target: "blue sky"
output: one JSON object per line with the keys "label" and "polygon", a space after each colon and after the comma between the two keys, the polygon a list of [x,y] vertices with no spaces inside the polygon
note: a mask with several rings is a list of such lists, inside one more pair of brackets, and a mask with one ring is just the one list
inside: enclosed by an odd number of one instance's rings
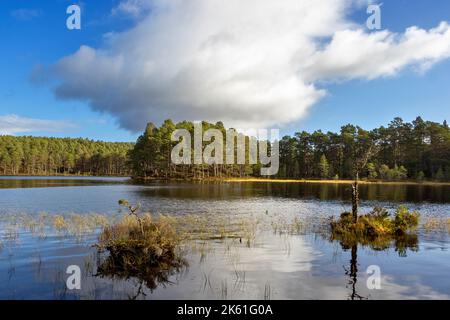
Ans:
{"label": "blue sky", "polygon": [[[419,115],[428,120],[440,122],[450,119],[450,60],[440,63],[423,75],[413,72],[403,72],[394,77],[369,81],[353,81],[343,84],[329,86],[329,96],[312,108],[309,116],[299,124],[308,131],[319,129],[336,131],[342,125],[348,123],[358,124],[365,128],[372,128],[389,123],[394,117],[399,116],[408,121],[413,120]],[[408,27],[414,25],[427,29],[435,26],[441,21],[450,21],[450,1],[442,0],[416,0],[412,1],[404,0],[382,1],[382,27],[397,32],[402,32]],[[363,9],[354,15],[356,21],[363,23],[367,17]],[[297,124],[288,127],[295,131]]]}
{"label": "blue sky", "polygon": [[[63,132],[29,132],[33,135],[48,135],[62,137],[87,137],[95,139],[111,141],[134,141],[137,134],[131,134],[127,131],[118,129],[113,118],[107,115],[91,111],[86,103],[74,101],[61,101],[55,98],[50,89],[33,84],[30,80],[30,75],[34,67],[39,64],[50,64],[65,56],[74,52],[83,44],[88,43],[94,46],[101,42],[103,34],[112,30],[120,30],[127,27],[128,23],[122,19],[109,19],[109,13],[113,4],[108,1],[89,1],[82,5],[82,29],[69,31],[66,27],[66,8],[74,1],[56,0],[19,0],[17,1],[1,1],[0,6],[0,36],[5,45],[0,53],[0,95],[2,99],[0,110],[0,115],[13,114],[23,117],[66,121],[75,124]],[[27,10],[37,13],[29,18],[19,18],[14,16],[15,10]]]}
{"label": "blue sky", "polygon": [[[111,141],[134,141],[139,133],[121,128],[117,113],[93,111],[91,105],[82,99],[76,100],[63,100],[56,97],[50,85],[37,85],[30,81],[30,76],[36,65],[52,65],[60,59],[74,53],[83,45],[98,49],[104,42],[104,35],[112,31],[117,32],[128,30],[137,23],[135,19],[127,16],[110,14],[113,7],[117,7],[120,1],[102,1],[86,0],[80,3],[82,10],[82,29],[69,31],[65,26],[66,8],[74,1],[58,0],[3,0],[0,4],[0,35],[2,42],[0,53],[0,116],[13,115],[25,118],[59,121],[62,125],[56,129],[17,133],[21,134],[81,137]],[[385,124],[397,116],[409,121],[419,115],[426,119],[441,122],[445,119],[450,120],[450,59],[444,59],[423,74],[406,68],[392,76],[371,79],[361,79],[315,84],[327,91],[327,95],[309,108],[305,116],[282,126],[282,133],[289,134],[302,130],[312,131],[317,129],[337,131],[342,124],[351,123],[370,128]],[[441,21],[450,21],[450,0],[384,0],[382,7],[382,28],[401,33],[408,27],[415,26],[425,29],[435,28]],[[364,7],[350,13],[351,20],[363,25],[367,17]]]}

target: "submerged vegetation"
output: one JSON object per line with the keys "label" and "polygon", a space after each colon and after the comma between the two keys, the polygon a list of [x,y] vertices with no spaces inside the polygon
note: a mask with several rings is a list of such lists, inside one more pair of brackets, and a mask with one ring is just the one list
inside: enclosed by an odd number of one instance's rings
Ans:
{"label": "submerged vegetation", "polygon": [[[352,249],[352,260],[356,264],[357,246],[366,246],[378,251],[393,248],[402,256],[406,255],[407,250],[418,251],[418,238],[414,230],[420,227],[422,231],[445,230],[450,227],[450,221],[429,218],[419,225],[419,214],[401,206],[393,213],[382,208],[375,208],[372,212],[359,215],[356,224],[351,213],[345,213],[331,221],[321,217],[302,218],[295,216],[263,212],[256,216],[226,216],[218,214],[166,216],[140,212],[140,205],[133,206],[126,200],[120,200],[119,204],[126,209],[126,213],[117,216],[94,214],[78,215],[74,214],[60,215],[41,214],[32,216],[22,215],[3,216],[1,221],[2,227],[0,246],[6,246],[8,241],[17,239],[22,228],[41,238],[52,236],[84,238],[82,236],[90,235],[88,244],[94,244],[94,234],[98,237],[92,250],[96,252],[98,258],[92,271],[95,276],[112,278],[137,280],[151,291],[159,286],[170,284],[174,277],[188,267],[188,258],[198,254],[200,259],[204,259],[218,249],[233,264],[236,280],[240,285],[245,279],[245,267],[240,265],[238,253],[247,250],[260,250],[260,246],[266,246],[264,239],[270,232],[280,239],[280,250],[291,253],[290,239],[299,235],[314,234],[329,240],[339,242],[344,250]],[[210,286],[209,273],[205,271],[205,286]]]}
{"label": "submerged vegetation", "polygon": [[120,200],[119,204],[127,208],[128,214],[117,222],[107,225],[102,229],[97,246],[100,252],[107,251],[108,255],[104,261],[100,264],[97,271],[99,276],[105,276],[127,278],[134,277],[145,283],[148,288],[153,289],[159,285],[167,283],[170,276],[188,265],[184,257],[186,244],[190,243],[192,249],[200,247],[198,241],[234,239],[250,247],[255,238],[258,222],[252,219],[240,220],[230,224],[227,219],[196,216],[192,215],[173,217],[162,215],[155,217],[148,213],[139,214],[140,205],[133,206],[126,200]]}
{"label": "submerged vegetation", "polygon": [[[265,214],[259,216],[229,217],[211,214],[197,215],[191,214],[171,216],[146,213],[130,212],[126,215],[109,215],[93,213],[56,215],[41,213],[36,215],[24,214],[2,215],[0,219],[1,229],[0,237],[2,241],[18,239],[22,231],[30,232],[34,236],[46,238],[52,235],[63,237],[75,237],[81,239],[88,235],[99,234],[99,246],[105,249],[109,246],[113,253],[118,253],[126,244],[136,245],[137,252],[147,247],[146,252],[154,252],[153,259],[158,257],[175,256],[180,252],[174,248],[181,247],[190,242],[214,240],[233,240],[247,247],[254,246],[259,234],[270,231],[278,235],[298,235],[312,233],[331,236],[333,240],[343,241],[350,245],[354,242],[371,244],[386,238],[390,241],[413,235],[417,227],[426,232],[450,232],[450,219],[426,217],[419,226],[419,212],[410,212],[405,206],[401,206],[391,215],[385,208],[374,208],[372,212],[360,215],[355,225],[350,212],[343,213],[338,219],[301,219],[297,217],[276,216]],[[128,202],[121,202],[128,207]]]}
{"label": "submerged vegetation", "polygon": [[447,231],[450,233],[450,218],[440,218],[430,217],[428,218],[427,218],[423,225],[423,227],[426,232]]}
{"label": "submerged vegetation", "polygon": [[33,235],[42,238],[46,238],[50,235],[56,232],[56,236],[64,236],[75,237],[80,239],[87,235],[97,232],[110,223],[115,217],[96,213],[86,214],[79,214],[53,215],[43,212],[36,215],[26,214],[2,215],[0,218],[0,223],[3,230],[3,239],[12,240],[18,238],[21,230],[29,232]]}

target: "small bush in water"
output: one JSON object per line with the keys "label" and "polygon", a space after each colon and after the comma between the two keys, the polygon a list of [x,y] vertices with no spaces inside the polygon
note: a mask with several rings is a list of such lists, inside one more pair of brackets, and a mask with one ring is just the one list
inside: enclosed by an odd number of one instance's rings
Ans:
{"label": "small bush in water", "polygon": [[140,215],[136,212],[138,207],[132,207],[125,201],[118,202],[126,206],[130,209],[130,213],[117,223],[112,225],[105,226],[99,237],[99,245],[100,249],[105,249],[109,252],[109,256],[105,262],[99,267],[99,274],[108,275],[115,275],[127,277],[136,277],[145,281],[151,286],[156,281],[155,276],[161,281],[164,278],[159,270],[168,270],[180,268],[185,264],[178,252],[178,245],[182,239],[179,233],[174,226],[170,218],[164,216],[154,219],[148,214]]}
{"label": "small bush in water", "polygon": [[363,245],[368,245],[376,249],[383,249],[389,246],[392,241],[400,243],[406,247],[416,247],[416,236],[408,234],[417,227],[419,219],[419,212],[409,212],[406,207],[400,206],[396,211],[395,216],[392,218],[386,209],[378,207],[368,214],[358,217],[356,224],[353,220],[352,214],[347,212],[343,213],[338,220],[332,220],[330,225],[331,227],[331,234],[332,240],[339,240],[344,245],[349,247],[359,243]]}

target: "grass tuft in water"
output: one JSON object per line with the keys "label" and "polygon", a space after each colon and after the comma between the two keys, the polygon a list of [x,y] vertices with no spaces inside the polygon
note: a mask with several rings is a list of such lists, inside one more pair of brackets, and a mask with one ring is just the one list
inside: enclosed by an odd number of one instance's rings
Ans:
{"label": "grass tuft in water", "polygon": [[411,212],[404,206],[400,206],[396,211],[393,218],[386,209],[377,207],[371,213],[358,217],[356,224],[353,220],[352,214],[347,212],[343,213],[338,220],[332,220],[330,224],[331,228],[331,236],[332,240],[338,240],[346,247],[350,247],[359,243],[363,245],[367,245],[377,250],[382,250],[390,246],[393,241],[400,254],[408,248],[415,248],[417,243],[417,236],[410,233],[417,228],[420,216],[418,212]]}
{"label": "grass tuft in water", "polygon": [[186,264],[178,250],[178,246],[182,239],[182,235],[178,232],[170,218],[163,216],[155,219],[148,214],[141,215],[137,213],[139,206],[133,207],[129,205],[127,201],[123,200],[118,203],[128,207],[130,211],[129,214],[117,223],[105,226],[99,237],[99,241],[98,248],[105,249],[109,252],[109,257],[99,266],[98,273],[101,275],[116,275],[122,277],[135,277],[146,282],[146,284],[149,288],[156,287],[157,283],[167,282],[172,270],[177,270]]}

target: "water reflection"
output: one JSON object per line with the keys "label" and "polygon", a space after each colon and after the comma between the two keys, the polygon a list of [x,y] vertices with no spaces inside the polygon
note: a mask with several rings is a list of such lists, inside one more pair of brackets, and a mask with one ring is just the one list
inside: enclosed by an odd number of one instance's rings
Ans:
{"label": "water reflection", "polygon": [[[390,249],[401,253],[406,246],[408,253],[411,246],[400,241],[392,243],[391,248],[379,251],[380,255],[374,255],[372,249],[360,244],[349,247],[337,242],[312,235],[298,236],[281,236],[270,233],[263,233],[255,246],[250,248],[234,240],[228,242],[216,241],[208,242],[206,248],[198,248],[185,256],[190,266],[174,266],[170,268],[151,268],[139,274],[128,270],[117,270],[106,257],[99,256],[94,248],[73,242],[69,239],[59,242],[53,237],[40,240],[27,237],[21,239],[21,244],[6,248],[0,258],[0,298],[5,299],[196,299],[342,299],[426,298],[430,296],[442,298],[450,294],[449,278],[444,276],[448,269],[448,253],[442,250],[426,250],[431,244],[425,244],[425,248],[418,251],[416,246],[411,247],[415,254],[388,256]],[[73,263],[82,267],[82,291],[72,292],[65,287],[65,268]],[[366,266],[379,265],[382,271],[382,290],[369,290],[366,285]]]}
{"label": "water reflection", "polygon": [[118,265],[116,260],[109,254],[99,265],[97,268],[97,274],[94,276],[103,277],[107,277],[113,279],[118,279],[127,280],[133,278],[138,279],[140,284],[137,292],[132,299],[135,299],[140,296],[145,294],[143,287],[149,289],[151,294],[157,287],[166,287],[167,285],[174,284],[171,280],[174,275],[176,275],[187,268],[188,264],[185,259],[174,259],[157,266],[153,265],[144,266],[144,265],[140,263],[139,268],[124,268],[123,265]]}
{"label": "water reflection", "polygon": [[[0,178],[0,215],[4,213],[34,213],[45,212],[58,214],[75,212],[81,214],[90,212],[107,213],[117,213],[116,205],[117,199],[127,198],[134,203],[142,202],[144,210],[168,214],[203,213],[243,214],[265,212],[277,214],[287,212],[294,214],[301,211],[306,216],[325,216],[346,210],[345,206],[349,205],[348,198],[349,186],[340,184],[254,183],[169,183],[155,182],[144,184],[135,184],[123,179],[87,178],[71,179],[44,179]],[[383,206],[391,209],[401,202],[420,211],[423,216],[447,216],[450,206],[450,186],[390,185],[361,185],[361,207]]]}
{"label": "water reflection", "polygon": [[[169,183],[161,186],[156,183],[155,182],[145,184],[148,186],[159,186],[158,188],[148,188],[140,190],[141,195],[145,197],[162,197],[182,199],[229,199],[257,197],[273,197],[330,200],[335,200],[348,201],[351,185],[341,184],[303,183],[205,183],[198,182],[196,183]],[[446,185],[435,185],[391,184],[384,185],[380,184],[360,185],[360,199],[371,201],[413,202],[450,203],[450,186]]]}
{"label": "water reflection", "polygon": [[419,249],[419,241],[417,235],[413,234],[406,234],[404,235],[395,237],[394,240],[389,238],[382,242],[378,241],[375,243],[373,240],[372,242],[365,239],[362,244],[354,241],[348,242],[347,239],[340,239],[332,236],[331,241],[338,241],[344,252],[350,251],[351,258],[349,267],[344,266],[345,274],[349,279],[347,289],[349,285],[350,287],[349,300],[364,300],[369,298],[360,294],[359,294],[357,289],[358,275],[358,246],[369,246],[372,250],[381,251],[386,251],[392,248],[398,253],[399,257],[407,258],[407,251],[417,252]]}
{"label": "water reflection", "polygon": [[[247,182],[243,183],[225,182],[166,182],[154,181],[146,183],[133,181],[127,178],[93,177],[0,177],[0,189],[61,187],[130,184],[143,187],[138,190],[142,197],[163,197],[183,199],[226,199],[230,200],[239,198],[262,197],[273,197],[330,200],[336,200],[347,201],[351,186],[346,184],[298,183],[268,183]],[[361,200],[378,201],[413,202],[450,203],[450,185],[406,184],[361,184],[360,189],[360,196]]]}
{"label": "water reflection", "polygon": [[21,178],[13,177],[0,177],[0,189],[36,188],[66,187],[75,186],[89,186],[100,185],[123,184],[132,181],[128,178],[116,177],[19,177]]}
{"label": "water reflection", "polygon": [[356,288],[357,281],[358,267],[357,256],[357,245],[353,245],[351,249],[351,251],[350,270],[346,269],[345,268],[345,273],[349,276],[350,280],[349,279],[349,284],[351,287],[350,300],[360,300],[367,299],[357,293],[357,286]]}
{"label": "water reflection", "polygon": [[[0,252],[0,299],[35,299],[187,299],[216,298],[239,299],[353,299],[450,298],[450,278],[446,276],[449,264],[448,248],[450,242],[448,232],[432,235],[421,231],[419,235],[395,239],[370,245],[358,244],[308,234],[285,237],[262,233],[254,248],[249,248],[238,242],[231,245],[212,241],[208,252],[200,249],[187,257],[190,267],[154,269],[141,275],[112,271],[104,260],[89,264],[89,270],[95,264],[94,272],[83,269],[83,291],[74,293],[65,291],[65,270],[68,265],[77,264],[83,268],[86,256],[92,253],[90,245],[96,242],[96,238],[90,239],[88,245],[81,245],[75,241],[56,238],[37,239],[21,235],[20,246],[4,247]],[[301,220],[327,217],[344,211],[342,201],[347,201],[350,186],[334,184],[208,183],[152,183],[139,185],[107,180],[45,179],[38,181],[0,178],[0,212],[45,211],[52,213],[72,212],[87,213],[92,211],[102,213],[117,212],[117,200],[123,198],[142,203],[154,213],[221,213],[229,216],[261,215],[276,218],[283,216],[297,217]],[[450,186],[361,185],[361,198],[388,205],[392,201],[418,203],[417,209],[425,216],[449,218]],[[366,265],[379,264],[383,273],[383,290],[369,291],[365,285]],[[362,211],[369,210],[376,204],[364,202]],[[102,276],[95,277],[97,266],[101,266]],[[63,188],[49,188],[54,186],[66,186]]]}

